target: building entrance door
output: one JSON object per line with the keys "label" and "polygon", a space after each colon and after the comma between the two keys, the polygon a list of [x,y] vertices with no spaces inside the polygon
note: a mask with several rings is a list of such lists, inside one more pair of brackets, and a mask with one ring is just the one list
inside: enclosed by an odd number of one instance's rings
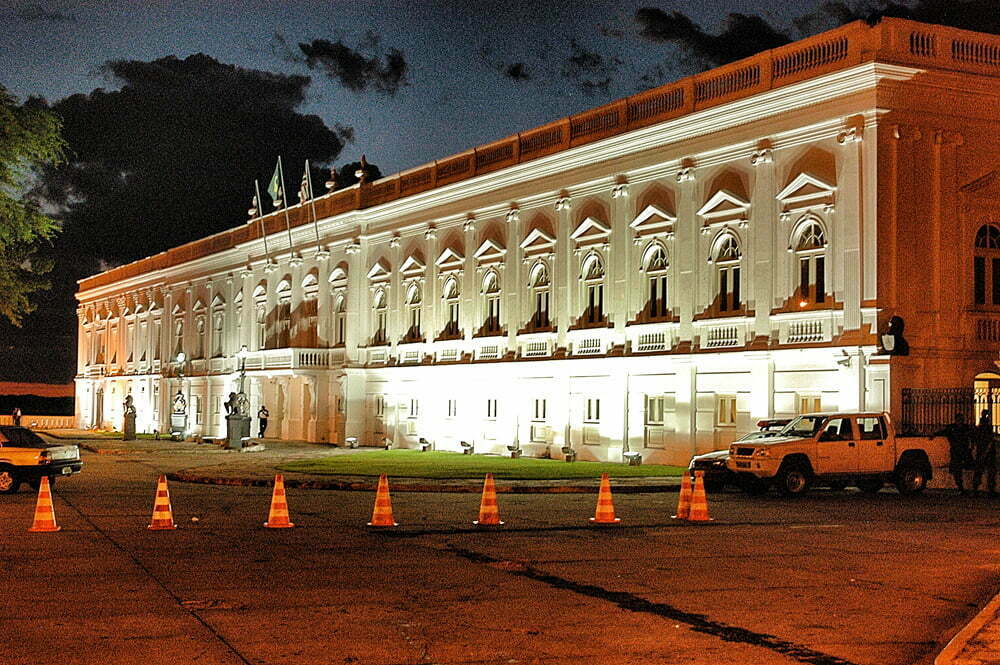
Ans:
{"label": "building entrance door", "polygon": [[97,429],[101,428],[103,420],[103,410],[104,392],[102,388],[95,391],[94,406],[92,410],[93,416],[91,427]]}

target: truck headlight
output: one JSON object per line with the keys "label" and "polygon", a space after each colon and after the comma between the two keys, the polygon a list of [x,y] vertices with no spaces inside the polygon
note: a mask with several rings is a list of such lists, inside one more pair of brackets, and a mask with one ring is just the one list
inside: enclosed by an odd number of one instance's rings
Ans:
{"label": "truck headlight", "polygon": [[758,458],[766,458],[772,456],[769,450],[765,448],[759,448],[754,451],[752,456]]}

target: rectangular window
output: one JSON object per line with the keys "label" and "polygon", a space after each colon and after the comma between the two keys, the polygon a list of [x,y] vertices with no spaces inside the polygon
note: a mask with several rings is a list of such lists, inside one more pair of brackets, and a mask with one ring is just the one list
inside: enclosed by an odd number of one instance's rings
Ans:
{"label": "rectangular window", "polygon": [[532,420],[536,422],[544,422],[547,418],[547,399],[534,399],[534,408]]}
{"label": "rectangular window", "polygon": [[735,396],[723,396],[721,395],[716,398],[717,409],[716,407],[716,423],[720,426],[735,426],[737,417],[737,405]]}
{"label": "rectangular window", "polygon": [[500,298],[499,294],[494,296],[490,296],[487,301],[487,318],[485,328],[490,331],[499,331],[501,327],[500,324]]}
{"label": "rectangular window", "polygon": [[719,296],[718,298],[720,311],[728,311],[728,299],[729,294],[728,281],[728,270],[724,268],[719,271]]}
{"label": "rectangular window", "polygon": [[498,406],[498,401],[495,399],[487,399],[486,411],[486,415],[487,419],[495,420],[497,418]]}
{"label": "rectangular window", "polygon": [[603,321],[603,284],[592,285],[587,287],[588,301],[588,305],[586,315],[586,322],[593,323]]}
{"label": "rectangular window", "polygon": [[345,344],[346,336],[346,315],[343,313],[338,313],[337,318],[337,333],[336,342],[339,346]]}
{"label": "rectangular window", "polygon": [[991,300],[993,305],[1000,305],[1000,259],[994,257],[991,262],[992,278],[992,296]]}
{"label": "rectangular window", "polygon": [[375,415],[378,417],[383,417],[385,410],[385,399],[384,395],[375,395]]}
{"label": "rectangular window", "polygon": [[803,414],[816,413],[822,411],[821,404],[821,396],[816,396],[798,395],[798,414]]}
{"label": "rectangular window", "polygon": [[858,426],[861,440],[880,440],[885,438],[884,433],[884,429],[881,418],[877,417],[861,417],[856,420]]}
{"label": "rectangular window", "polygon": [[457,399],[449,399],[447,402],[447,418],[453,418],[457,417]]}
{"label": "rectangular window", "polygon": [[535,293],[536,306],[535,313],[533,322],[535,327],[549,327],[549,295],[548,291],[539,291]]}
{"label": "rectangular window", "polygon": [[584,422],[589,424],[591,423],[595,424],[600,422],[600,398],[586,398],[586,405],[584,417]]}
{"label": "rectangular window", "polygon": [[192,398],[195,415],[195,423],[199,425],[203,424],[202,400],[201,396],[195,395]]}
{"label": "rectangular window", "polygon": [[740,267],[736,266],[732,268],[732,310],[738,310],[741,306],[741,300]]}
{"label": "rectangular window", "polygon": [[974,300],[975,304],[986,304],[986,295],[985,291],[986,287],[986,265],[984,257],[974,257]]}
{"label": "rectangular window", "polygon": [[664,426],[664,416],[666,401],[665,396],[659,395],[645,395],[645,424],[648,426]]}
{"label": "rectangular window", "polygon": [[825,256],[817,256],[815,262],[815,268],[816,272],[815,281],[816,288],[815,299],[816,303],[825,303]]}
{"label": "rectangular window", "polygon": [[213,415],[219,416],[221,407],[221,396],[213,396]]}
{"label": "rectangular window", "polygon": [[664,275],[649,278],[649,314],[651,318],[659,318],[668,316],[667,307],[667,277]]}
{"label": "rectangular window", "polygon": [[415,398],[410,398],[409,414],[408,418],[414,419],[419,416],[419,400]]}
{"label": "rectangular window", "polygon": [[800,297],[805,300],[809,300],[810,296],[810,269],[811,257],[804,257],[800,259]]}

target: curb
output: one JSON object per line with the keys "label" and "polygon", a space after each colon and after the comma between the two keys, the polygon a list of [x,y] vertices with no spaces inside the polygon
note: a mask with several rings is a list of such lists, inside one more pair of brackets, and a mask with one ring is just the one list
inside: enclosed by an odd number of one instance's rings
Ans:
{"label": "curb", "polygon": [[[291,478],[285,475],[285,488],[349,491],[374,491],[377,487],[377,478],[360,480],[342,479],[319,480]],[[228,486],[259,487],[271,487],[273,482],[271,478],[229,477],[208,476],[182,471],[165,474],[169,480],[186,483]],[[598,490],[599,480],[595,478],[592,485],[572,485],[502,484],[498,483],[495,490],[499,494],[545,494],[594,493]],[[452,484],[421,482],[407,482],[403,480],[392,481],[392,492],[459,493],[482,493],[481,481],[474,480],[466,484]],[[678,492],[680,488],[679,484],[623,485],[614,487],[615,494],[658,493]]]}
{"label": "curb", "polygon": [[[956,663],[958,657],[984,626],[994,620],[1000,621],[1000,594],[998,594],[963,628],[952,638],[934,660],[932,665],[952,665]],[[972,663],[977,661],[968,659],[962,659],[962,663],[967,661]]]}

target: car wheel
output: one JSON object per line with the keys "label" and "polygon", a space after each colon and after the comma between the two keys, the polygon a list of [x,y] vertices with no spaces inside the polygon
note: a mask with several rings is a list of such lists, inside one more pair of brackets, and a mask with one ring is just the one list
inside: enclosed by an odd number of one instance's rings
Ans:
{"label": "car wheel", "polygon": [[804,494],[809,488],[811,480],[809,470],[800,464],[794,464],[783,468],[779,473],[776,479],[776,484],[783,495],[788,496],[798,496]]}
{"label": "car wheel", "polygon": [[5,494],[12,494],[17,492],[21,482],[14,469],[7,467],[0,467],[0,493]]}
{"label": "car wheel", "polygon": [[875,494],[879,492],[884,485],[884,481],[880,478],[866,478],[858,481],[857,485],[860,490],[866,493]]}
{"label": "car wheel", "polygon": [[921,492],[926,488],[928,475],[925,466],[911,462],[906,462],[897,471],[894,483],[899,493],[903,495],[913,495]]}

